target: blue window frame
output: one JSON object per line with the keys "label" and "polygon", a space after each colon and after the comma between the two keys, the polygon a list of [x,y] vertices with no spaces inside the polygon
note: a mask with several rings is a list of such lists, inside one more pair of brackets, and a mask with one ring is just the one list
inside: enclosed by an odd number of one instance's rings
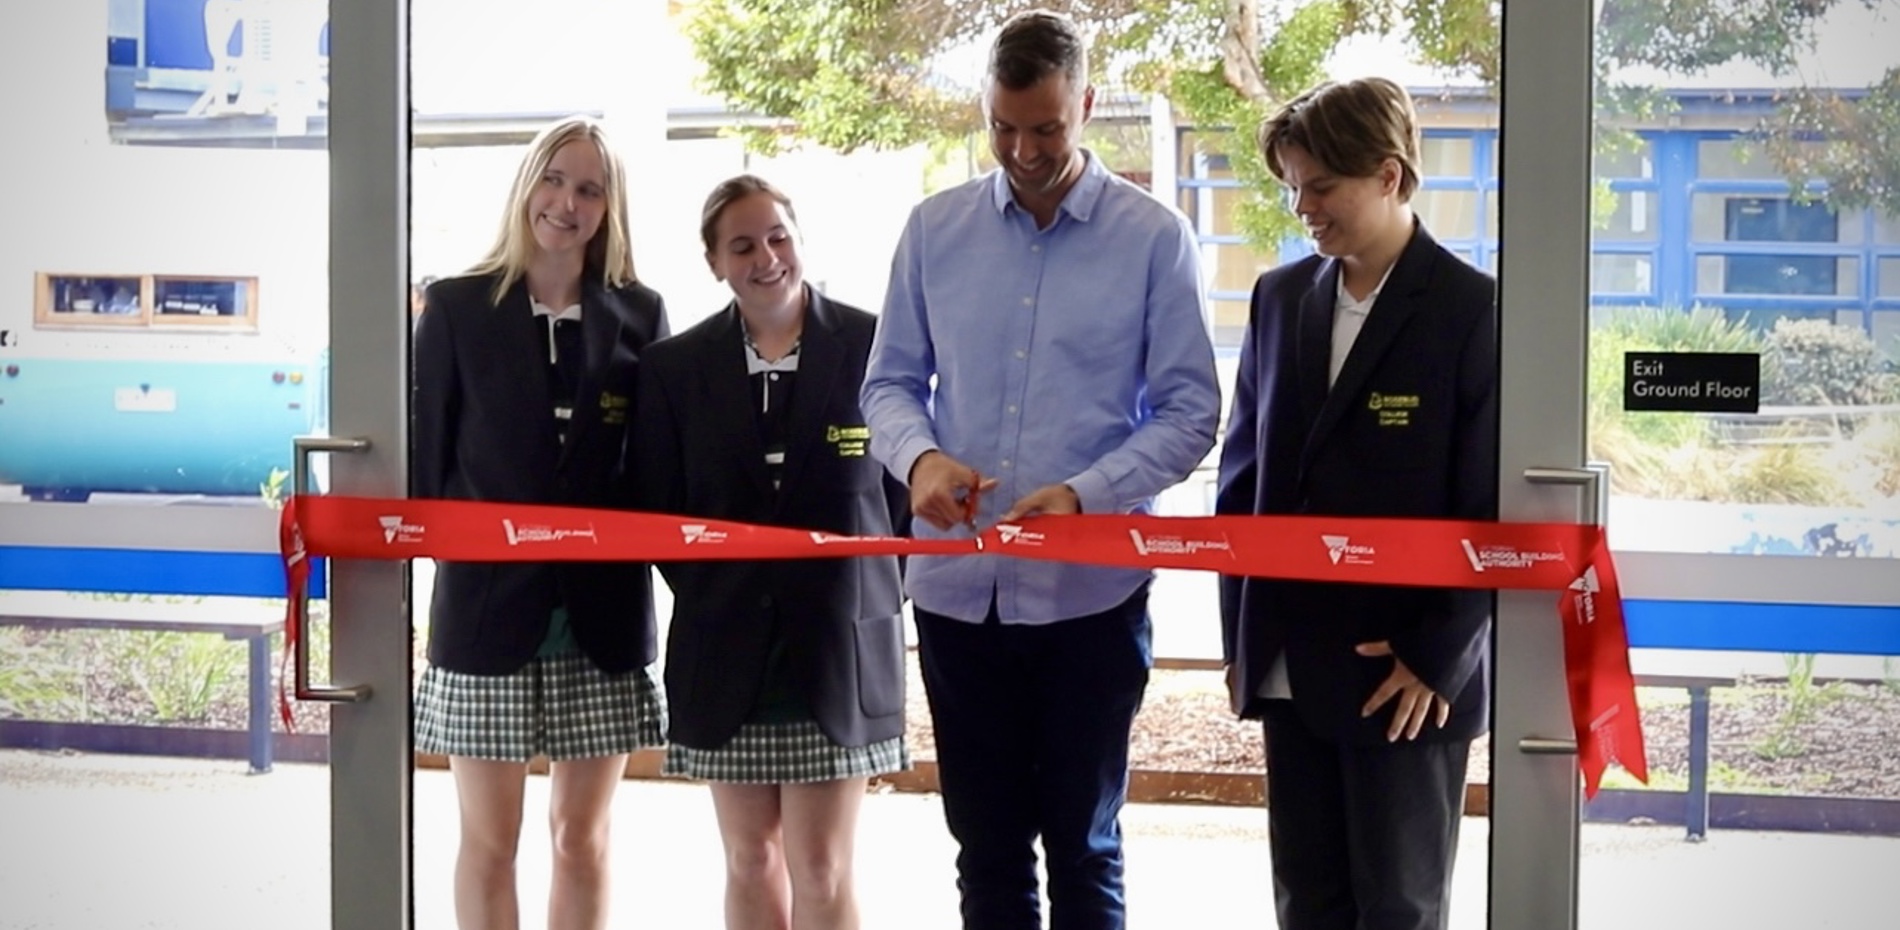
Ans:
{"label": "blue window frame", "polygon": [[[1777,317],[1818,317],[1868,330],[1888,355],[1900,360],[1900,219],[1861,209],[1837,214],[1822,204],[1792,198],[1788,184],[1765,163],[1735,154],[1746,138],[1738,131],[1643,130],[1636,152],[1600,159],[1597,168],[1617,202],[1614,212],[1592,235],[1592,303],[1603,305],[1716,306],[1765,328]],[[1424,175],[1414,206],[1442,244],[1474,264],[1495,271],[1498,254],[1497,133],[1492,129],[1426,129]],[[1218,232],[1213,191],[1238,189],[1222,157],[1196,153],[1191,128],[1182,128],[1179,201],[1217,268],[1222,254],[1245,249],[1243,236]],[[1222,288],[1210,273],[1210,299],[1215,302],[1217,322],[1235,316],[1219,309],[1249,299],[1248,290],[1234,285],[1243,274],[1217,275],[1234,279]],[[1312,254],[1311,242],[1297,238],[1282,242],[1273,260],[1288,261]],[[1216,325],[1218,343],[1236,345],[1240,332],[1231,325]]]}

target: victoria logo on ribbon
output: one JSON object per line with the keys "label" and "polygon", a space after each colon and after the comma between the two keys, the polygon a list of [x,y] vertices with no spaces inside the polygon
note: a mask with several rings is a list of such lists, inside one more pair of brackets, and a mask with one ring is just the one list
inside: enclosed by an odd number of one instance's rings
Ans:
{"label": "victoria logo on ribbon", "polygon": [[509,519],[502,519],[502,524],[507,541],[510,546],[530,544],[558,542],[569,538],[584,538],[598,546],[599,542],[593,525],[589,524],[584,528],[558,528],[542,525],[517,524]]}
{"label": "victoria logo on ribbon", "polygon": [[1045,544],[1047,538],[1044,534],[1028,530],[1019,525],[1011,524],[997,524],[997,529],[1000,542],[1006,545],[1015,545],[1040,547]]}
{"label": "victoria logo on ribbon", "polygon": [[1130,528],[1128,534],[1138,554],[1145,556],[1154,555],[1191,555],[1204,551],[1223,551],[1233,558],[1231,544],[1225,536],[1213,539],[1194,539],[1173,535],[1144,534],[1140,529]]}
{"label": "victoria logo on ribbon", "polygon": [[1469,538],[1459,540],[1473,570],[1480,573],[1493,569],[1528,569],[1541,562],[1564,561],[1564,553],[1560,551],[1523,550],[1511,545],[1476,545]]}
{"label": "victoria logo on ribbon", "polygon": [[727,541],[727,535],[724,531],[712,529],[704,524],[683,524],[679,527],[686,545],[701,544],[718,544]]}
{"label": "victoria logo on ribbon", "polygon": [[425,530],[424,525],[405,523],[400,515],[380,515],[378,519],[386,544],[403,543],[417,544],[423,541]]}
{"label": "victoria logo on ribbon", "polygon": [[1369,565],[1373,563],[1376,552],[1373,546],[1351,544],[1349,536],[1339,535],[1322,535],[1320,538],[1326,547],[1332,564],[1350,564]]}
{"label": "victoria logo on ribbon", "polygon": [[1568,585],[1569,591],[1576,592],[1574,596],[1579,608],[1577,616],[1580,623],[1586,625],[1596,622],[1596,595],[1602,590],[1595,565],[1586,567],[1582,574]]}

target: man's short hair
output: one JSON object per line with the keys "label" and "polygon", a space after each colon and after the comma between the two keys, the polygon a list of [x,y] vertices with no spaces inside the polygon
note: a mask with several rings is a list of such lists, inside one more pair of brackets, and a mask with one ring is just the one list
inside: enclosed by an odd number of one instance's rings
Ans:
{"label": "man's short hair", "polygon": [[1067,15],[1047,10],[1029,10],[1015,15],[1006,21],[991,50],[988,67],[989,77],[1008,90],[1025,90],[1053,74],[1066,75],[1077,89],[1087,85],[1087,42],[1077,25]]}
{"label": "man's short hair", "polygon": [[1285,180],[1279,150],[1289,144],[1305,150],[1328,171],[1343,177],[1373,177],[1387,157],[1396,160],[1401,170],[1399,196],[1407,201],[1419,186],[1420,132],[1411,96],[1394,81],[1373,77],[1339,83],[1325,82],[1297,97],[1260,125],[1256,142],[1274,177]]}

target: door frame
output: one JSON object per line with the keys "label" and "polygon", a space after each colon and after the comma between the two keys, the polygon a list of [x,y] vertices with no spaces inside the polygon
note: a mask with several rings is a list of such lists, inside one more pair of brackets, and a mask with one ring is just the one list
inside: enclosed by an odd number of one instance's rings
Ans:
{"label": "door frame", "polygon": [[[399,499],[408,496],[409,321],[408,246],[410,124],[408,0],[330,0],[330,100],[328,132],[330,163],[330,337],[329,376],[331,435],[370,440],[366,452],[330,456],[328,492]],[[368,702],[333,705],[331,715],[331,813],[332,926],[339,928],[407,928],[413,924],[412,859],[411,625],[408,563],[392,561],[336,561],[329,567],[333,679],[338,686],[366,685],[372,690]]]}
{"label": "door frame", "polygon": [[[1500,368],[1499,519],[1507,521],[1591,521],[1599,518],[1595,488],[1531,482],[1526,476],[1531,468],[1580,469],[1586,464],[1586,330],[1590,303],[1589,280],[1594,18],[1595,4],[1578,0],[1503,0],[1499,150],[1500,211],[1499,260]],[[1489,926],[1498,930],[1571,930],[1577,923],[1580,787],[1555,597],[1548,591],[1499,591],[1496,604],[1490,809]]]}

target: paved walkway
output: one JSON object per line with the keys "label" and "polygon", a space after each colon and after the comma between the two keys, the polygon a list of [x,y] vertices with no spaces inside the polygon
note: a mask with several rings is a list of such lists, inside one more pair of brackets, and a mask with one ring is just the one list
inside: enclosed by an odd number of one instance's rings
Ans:
{"label": "paved walkway", "polygon": [[[245,776],[241,763],[0,751],[0,928],[10,930],[114,930],[118,928],[324,930],[327,926],[327,775],[321,767],[284,765],[265,777]],[[1677,827],[1584,826],[1583,930],[1700,930],[1704,928],[1889,928],[1900,924],[1892,883],[1900,873],[1900,839],[1717,831],[1706,844],[1688,845]],[[1138,928],[1271,927],[1264,814],[1259,810],[1138,804],[1125,813],[1131,925]],[[719,928],[720,856],[707,793],[694,785],[630,780],[616,797],[616,927]],[[857,870],[866,927],[941,930],[956,928],[952,854],[935,795],[879,794],[866,799]],[[420,771],[415,780],[415,902],[419,929],[452,928],[449,879],[456,832],[452,786],[445,771]],[[1483,928],[1489,821],[1474,817],[1466,820],[1452,916],[1456,930]],[[520,877],[524,902],[545,900],[548,857],[539,812],[545,810],[547,781],[531,781]],[[525,926],[539,927],[538,906],[530,905]]]}

